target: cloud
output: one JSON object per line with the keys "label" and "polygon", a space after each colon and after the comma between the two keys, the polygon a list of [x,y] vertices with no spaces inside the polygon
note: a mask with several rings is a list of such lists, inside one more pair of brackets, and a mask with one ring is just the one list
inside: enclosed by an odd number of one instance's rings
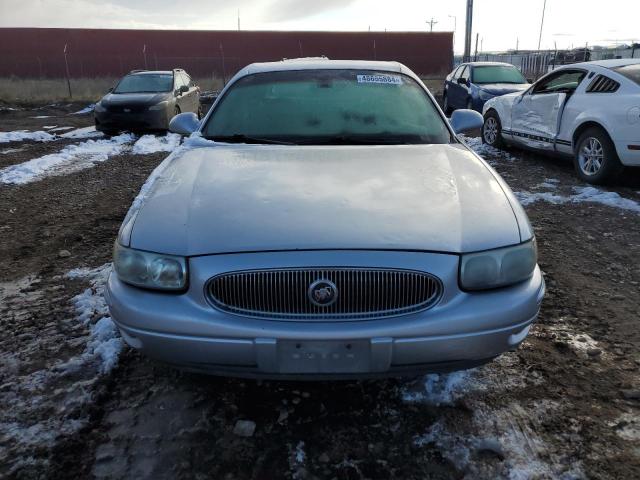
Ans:
{"label": "cloud", "polygon": [[264,9],[264,15],[268,21],[283,21],[296,20],[313,16],[330,11],[345,8],[356,2],[356,0],[276,0]]}

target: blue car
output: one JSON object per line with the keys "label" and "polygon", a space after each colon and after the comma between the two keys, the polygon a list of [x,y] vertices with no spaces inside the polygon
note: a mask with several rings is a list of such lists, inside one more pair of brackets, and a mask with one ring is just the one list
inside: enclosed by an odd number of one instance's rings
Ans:
{"label": "blue car", "polygon": [[446,114],[450,114],[453,110],[466,108],[481,112],[485,102],[494,97],[525,90],[530,86],[528,81],[516,67],[510,64],[497,62],[473,62],[462,64],[446,77],[444,86],[443,101],[443,108]]}

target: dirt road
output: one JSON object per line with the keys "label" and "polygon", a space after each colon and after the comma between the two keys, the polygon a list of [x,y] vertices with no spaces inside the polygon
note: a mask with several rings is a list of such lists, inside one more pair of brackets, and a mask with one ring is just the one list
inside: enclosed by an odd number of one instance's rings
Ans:
{"label": "dirt road", "polygon": [[[0,256],[0,478],[290,478],[294,479],[429,478],[640,478],[640,174],[628,175],[622,184],[606,189],[589,187],[575,179],[570,162],[514,151],[506,154],[481,147],[477,139],[468,139],[517,192],[535,228],[548,290],[539,321],[522,347],[483,367],[468,372],[384,381],[302,383],[246,381],[184,374],[155,363],[124,347],[110,323],[101,293],[117,228],[144,180],[174,145],[174,139],[126,137],[114,141],[82,130],[72,139],[48,128],[90,126],[90,115],[69,115],[85,105],[70,105],[31,110],[0,110],[0,131],[42,131],[52,136],[0,143]],[[24,164],[46,156],[46,161]]]}

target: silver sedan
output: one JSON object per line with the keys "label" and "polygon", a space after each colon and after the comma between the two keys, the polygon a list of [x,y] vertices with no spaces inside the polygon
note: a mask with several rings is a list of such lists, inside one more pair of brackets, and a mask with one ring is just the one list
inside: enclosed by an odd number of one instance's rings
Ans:
{"label": "silver sedan", "polygon": [[125,218],[114,251],[114,270],[108,281],[107,298],[112,316],[127,343],[151,357],[185,369],[225,375],[288,378],[340,378],[454,370],[479,365],[521,344],[537,316],[544,293],[544,282],[537,264],[536,242],[527,216],[507,185],[492,168],[457,138],[456,133],[480,127],[483,119],[476,112],[457,110],[449,123],[420,79],[405,66],[395,63],[312,59],[250,65],[235,75],[202,123],[191,113],[175,116],[170,128],[191,137],[158,168]]}

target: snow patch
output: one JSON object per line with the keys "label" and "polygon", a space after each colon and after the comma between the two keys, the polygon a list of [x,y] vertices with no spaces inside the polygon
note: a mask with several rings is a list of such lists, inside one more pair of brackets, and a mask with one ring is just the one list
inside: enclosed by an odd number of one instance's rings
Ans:
{"label": "snow patch", "polygon": [[86,349],[80,358],[73,359],[64,366],[72,367],[89,362],[98,361],[100,374],[108,373],[116,365],[121,351],[124,345],[115,325],[108,315],[108,308],[104,296],[104,291],[108,277],[112,268],[112,264],[107,264],[93,269],[82,268],[69,271],[65,276],[71,279],[87,279],[92,286],[72,299],[77,313],[77,318],[85,325],[90,324],[93,319],[97,318],[96,322],[90,325],[90,334]]}
{"label": "snow patch", "polygon": [[25,147],[21,147],[19,148],[11,148],[0,150],[0,154],[4,155],[7,154],[16,153],[25,150]]}
{"label": "snow patch", "polygon": [[68,173],[91,167],[96,163],[107,161],[112,156],[120,154],[125,151],[129,144],[135,137],[131,134],[124,134],[109,139],[99,140],[89,140],[80,144],[70,145],[57,153],[47,155],[19,164],[10,166],[0,170],[0,183],[11,184],[24,184],[38,180],[46,176],[57,175]]}
{"label": "snow patch", "polygon": [[633,413],[624,413],[614,421],[608,423],[608,426],[614,428],[618,436],[623,439],[632,442],[640,442],[640,416]]}
{"label": "snow patch", "polygon": [[182,137],[178,134],[172,133],[168,133],[166,136],[144,135],[134,144],[132,151],[135,154],[150,154],[160,152],[170,152],[179,146]]}
{"label": "snow patch", "polygon": [[570,195],[563,195],[555,192],[557,188],[556,182],[550,182],[548,178],[545,182],[532,188],[537,189],[546,188],[554,191],[549,191],[535,192],[527,191],[513,192],[523,206],[530,205],[539,201],[544,201],[552,204],[583,203],[595,203],[610,207],[633,212],[640,213],[640,203],[634,200],[625,198],[615,192],[606,191],[590,186],[577,186],[573,187],[574,194]]}
{"label": "snow patch", "polygon": [[545,330],[552,334],[555,340],[565,344],[579,357],[585,359],[590,359],[589,352],[599,351],[598,356],[602,359],[606,359],[610,358],[610,354],[594,339],[586,333],[582,332],[575,332],[567,322],[566,317],[560,317],[558,324],[545,326]]}
{"label": "snow patch", "polygon": [[463,135],[457,135],[463,142],[472,149],[485,160],[494,159],[502,159],[510,161],[514,161],[516,158],[507,152],[488,145],[483,143],[481,137],[470,137]]}
{"label": "snow patch", "polygon": [[71,113],[71,115],[78,115],[87,114],[93,112],[95,108],[95,104],[91,104],[78,111]]}
{"label": "snow patch", "polygon": [[514,194],[518,199],[522,206],[526,206],[530,205],[539,201],[544,201],[553,204],[561,204],[566,203],[569,201],[568,197],[550,192],[531,192],[524,191],[520,192],[514,192]]}
{"label": "snow patch", "polygon": [[104,133],[96,131],[95,126],[90,126],[88,127],[78,128],[68,132],[60,135],[61,138],[76,139],[81,139],[102,137]]}
{"label": "snow patch", "polygon": [[[63,126],[57,127],[57,126],[50,129],[51,132],[57,132],[71,130],[75,128],[71,126]],[[46,128],[45,126],[44,128]]]}
{"label": "snow patch", "polygon": [[55,136],[47,132],[43,131],[38,131],[16,130],[18,131],[0,132],[0,143],[16,142],[27,141],[27,140],[39,142],[46,142],[54,140]]}
{"label": "snow patch", "polygon": [[37,116],[33,116],[29,118],[38,119],[42,119],[51,118],[51,116],[47,115],[41,115]]}
{"label": "snow patch", "polygon": [[295,449],[292,449],[290,444],[288,447],[289,451],[289,465],[291,472],[291,476],[294,480],[307,478],[308,475],[304,466],[306,459],[306,453],[304,449],[305,445],[305,441],[301,441],[296,445]]}
{"label": "snow patch", "polygon": [[429,374],[424,377],[421,384],[402,388],[402,397],[403,401],[412,403],[417,402],[436,406],[447,405],[452,405],[467,392],[472,388],[470,380],[473,371],[462,371],[449,374]]}
{"label": "snow patch", "polygon": [[[412,392],[402,389],[401,394],[405,402],[423,402],[432,407],[448,407],[463,400],[465,408],[473,413],[468,420],[459,416],[439,415],[440,419],[428,426],[423,434],[414,437],[413,442],[418,447],[429,445],[434,447],[458,469],[467,478],[508,478],[516,480],[534,478],[584,478],[581,465],[566,457],[537,432],[545,431],[542,425],[551,414],[561,415],[563,404],[552,401],[534,401],[526,405],[510,402],[495,402],[503,393],[538,385],[544,380],[534,372],[523,373],[521,364],[516,354],[506,353],[487,365],[469,371],[440,375],[427,375],[422,379],[423,392]],[[477,457],[488,451],[503,460],[496,464],[494,472],[481,471],[483,463],[476,461]]]}
{"label": "snow patch", "polygon": [[597,203],[615,208],[632,211],[640,214],[640,203],[630,199],[625,198],[614,192],[603,191],[594,187],[574,187],[573,190],[577,193],[570,197],[573,203],[586,202],[590,202]]}

